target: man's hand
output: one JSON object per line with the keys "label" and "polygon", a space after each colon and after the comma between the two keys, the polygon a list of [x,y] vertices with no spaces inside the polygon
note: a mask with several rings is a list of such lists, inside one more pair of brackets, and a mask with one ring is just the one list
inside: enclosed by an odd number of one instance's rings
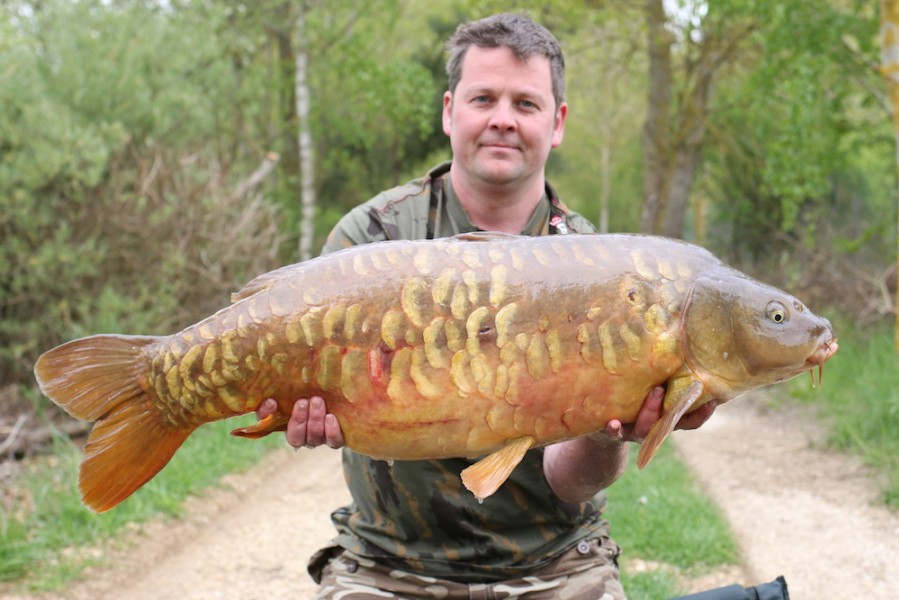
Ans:
{"label": "man's hand", "polygon": [[[315,447],[325,444],[332,448],[340,448],[346,444],[338,421],[335,415],[327,412],[325,401],[320,397],[315,396],[309,399],[299,399],[294,404],[285,435],[288,444],[297,449],[304,447]],[[278,410],[278,403],[273,399],[267,399],[259,407],[256,412],[258,419],[262,419]]]}
{"label": "man's hand", "polygon": [[[603,430],[594,434],[547,446],[544,455],[544,473],[555,494],[563,501],[574,503],[585,502],[600,490],[607,488],[623,474],[627,464],[627,441],[642,442],[656,422],[663,416],[664,387],[654,387],[647,396],[634,423],[625,425],[616,419],[609,422]],[[711,401],[699,409],[683,417],[675,428],[681,429],[695,429],[702,425],[712,414],[716,403]]]}
{"label": "man's hand", "polygon": [[[648,395],[634,423],[625,425],[616,419],[610,421],[604,430],[605,434],[614,439],[641,443],[649,433],[652,427],[663,415],[663,403],[665,391],[663,387],[657,386]],[[718,404],[714,400],[707,403],[698,409],[682,417],[675,427],[677,429],[689,430],[698,428],[710,418]]]}

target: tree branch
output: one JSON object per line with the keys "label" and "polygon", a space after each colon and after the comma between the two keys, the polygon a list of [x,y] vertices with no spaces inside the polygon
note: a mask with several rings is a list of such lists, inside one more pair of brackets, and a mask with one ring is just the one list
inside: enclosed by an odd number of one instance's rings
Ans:
{"label": "tree branch", "polygon": [[237,184],[233,192],[233,197],[238,198],[245,196],[250,192],[261,184],[271,173],[277,165],[280,159],[280,155],[274,152],[269,152],[256,169],[252,173]]}

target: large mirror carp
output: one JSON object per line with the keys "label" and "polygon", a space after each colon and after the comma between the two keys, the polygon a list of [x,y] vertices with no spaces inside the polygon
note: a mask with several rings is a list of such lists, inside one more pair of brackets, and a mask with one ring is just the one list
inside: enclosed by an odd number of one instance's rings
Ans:
{"label": "large mirror carp", "polygon": [[170,337],[99,335],[68,342],[42,355],[34,368],[41,391],[75,417],[96,422],[84,449],[79,484],[85,504],[96,511],[108,511],[153,477],[200,424],[253,412],[265,398],[276,398],[280,412],[234,434],[254,438],[285,429],[294,400],[320,394],[340,423],[347,445],[355,451],[386,460],[487,456],[462,472],[465,484],[477,497],[486,498],[502,484],[528,449],[596,432],[612,419],[633,423],[649,390],[665,385],[664,415],[641,446],[637,464],[645,466],[681,416],[713,399],[724,402],[752,389],[819,369],[838,348],[830,322],[811,313],[797,298],[737,272],[700,247],[676,240],[641,235],[578,235],[530,237],[485,233],[428,241],[394,241],[355,247],[263,274],[234,296],[232,305]]}

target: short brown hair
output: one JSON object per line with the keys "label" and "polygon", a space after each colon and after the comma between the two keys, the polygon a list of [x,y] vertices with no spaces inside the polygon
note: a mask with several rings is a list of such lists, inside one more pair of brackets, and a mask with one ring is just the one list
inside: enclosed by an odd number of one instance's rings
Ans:
{"label": "short brown hair", "polygon": [[558,40],[545,28],[524,15],[512,13],[501,13],[479,20],[461,24],[446,45],[449,56],[446,67],[450,92],[454,92],[461,78],[462,65],[466,52],[471,45],[487,48],[509,47],[518,58],[525,60],[535,55],[542,55],[549,59],[554,100],[557,108],[565,101],[565,66],[563,54]]}

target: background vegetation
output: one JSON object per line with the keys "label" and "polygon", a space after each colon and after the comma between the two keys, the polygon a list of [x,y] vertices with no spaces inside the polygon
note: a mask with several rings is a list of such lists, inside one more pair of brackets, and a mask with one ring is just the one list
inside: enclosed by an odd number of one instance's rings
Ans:
{"label": "background vegetation", "polygon": [[[226,304],[229,294],[258,272],[300,259],[303,201],[314,200],[313,249],[345,211],[379,191],[414,177],[450,155],[440,124],[440,99],[445,86],[443,43],[460,21],[510,9],[528,12],[559,36],[567,56],[570,114],[564,145],[550,158],[549,177],[567,203],[607,231],[643,231],[675,235],[704,244],[736,267],[793,292],[836,320],[843,350],[827,367],[823,414],[834,421],[834,442],[861,452],[888,476],[886,499],[899,504],[899,451],[888,441],[899,439],[897,360],[890,341],[896,283],[896,150],[886,86],[879,70],[879,4],[870,0],[757,0],[539,1],[303,0],[1,0],[0,5],[0,398],[28,398],[42,420],[58,415],[33,389],[32,366],[40,352],[67,339],[98,332],[167,334]],[[3,515],[0,532],[31,527],[26,515]],[[0,544],[0,551],[22,558],[21,547]],[[297,101],[308,93],[308,113]],[[306,79],[296,77],[302,57]]]}
{"label": "background vegetation", "polygon": [[[461,20],[508,8],[508,3],[459,0],[437,6],[417,0],[205,2],[134,0],[6,0],[0,7],[0,383],[30,385],[33,360],[50,345],[92,331],[167,333],[226,303],[228,294],[259,271],[297,260],[301,215],[296,56],[308,58],[309,131],[314,142],[315,247],[346,209],[448,157],[448,145],[438,122],[444,84],[442,43]],[[703,243],[739,267],[796,292],[818,309],[826,304],[847,314],[854,326],[887,318],[895,279],[895,151],[878,63],[878,15],[874,3],[843,0],[786,3],[730,0],[708,4],[668,1],[661,43],[648,34],[648,7],[664,3],[567,1],[560,3],[520,2],[515,5],[551,27],[567,49],[571,113],[565,143],[552,157],[549,175],[568,203],[609,230],[663,232]],[[651,220],[644,197],[675,196],[674,188],[687,190],[686,204],[672,197]],[[299,40],[294,27],[302,14],[305,36]],[[668,52],[667,62],[654,57],[660,45]]]}

